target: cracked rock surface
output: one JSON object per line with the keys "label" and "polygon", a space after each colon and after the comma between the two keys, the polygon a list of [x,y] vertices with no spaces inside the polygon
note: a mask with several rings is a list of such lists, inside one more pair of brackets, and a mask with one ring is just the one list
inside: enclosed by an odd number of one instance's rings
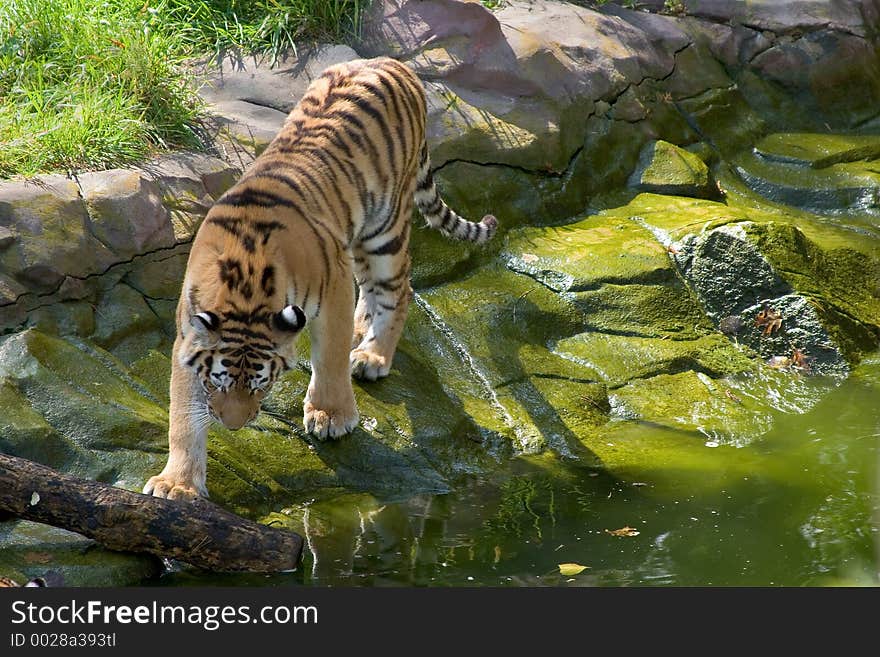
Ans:
{"label": "cracked rock surface", "polygon": [[[255,425],[234,433],[214,428],[209,439],[208,488],[216,502],[259,519],[286,506],[360,490],[387,499],[448,490],[464,475],[490,473],[515,454],[540,452],[626,478],[644,462],[687,463],[706,444],[741,447],[769,431],[779,413],[803,413],[821,401],[880,341],[880,123],[880,61],[876,54],[880,9],[872,0],[687,3],[688,16],[661,15],[662,2],[641,3],[653,11],[632,11],[610,2],[599,11],[551,0],[510,0],[497,12],[459,0],[378,1],[361,43],[321,47],[274,63],[255,59],[223,60],[204,69],[214,154],[173,153],[137,168],[0,183],[0,449],[74,473],[136,490],[163,466],[166,450],[169,361],[175,306],[192,237],[213,202],[267,144],[307,85],[325,66],[361,55],[390,54],[409,63],[427,84],[432,162],[447,202],[468,217],[491,212],[502,222],[498,237],[484,249],[449,242],[416,222],[412,244],[415,298],[390,377],[380,382],[354,386],[363,422],[350,437],[316,444],[302,436],[301,404],[309,376],[304,360],[275,387]],[[73,584],[133,583],[153,572],[143,561],[89,561],[69,538],[24,525],[0,535],[2,544],[53,551]],[[657,432],[656,445],[639,439],[646,426]]]}

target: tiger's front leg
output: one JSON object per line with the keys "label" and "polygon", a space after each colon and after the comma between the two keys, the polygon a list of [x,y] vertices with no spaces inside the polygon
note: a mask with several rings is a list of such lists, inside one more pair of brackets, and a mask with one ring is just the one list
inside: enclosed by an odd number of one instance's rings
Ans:
{"label": "tiger's front leg", "polygon": [[357,427],[359,417],[351,382],[349,364],[349,352],[354,324],[354,296],[350,271],[343,271],[329,289],[318,314],[311,324],[311,357],[312,375],[304,403],[303,423],[306,431],[321,439],[340,437]]}
{"label": "tiger's front leg", "polygon": [[200,495],[207,497],[206,480],[206,437],[209,420],[207,404],[195,374],[180,364],[178,357],[181,339],[179,335],[173,348],[170,393],[169,434],[169,452],[167,464],[161,473],[149,479],[143,490],[145,494],[171,499],[192,499]]}

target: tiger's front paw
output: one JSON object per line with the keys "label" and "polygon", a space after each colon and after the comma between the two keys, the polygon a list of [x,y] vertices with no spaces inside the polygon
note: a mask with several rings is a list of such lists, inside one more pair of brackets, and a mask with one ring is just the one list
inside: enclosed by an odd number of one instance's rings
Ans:
{"label": "tiger's front paw", "polygon": [[379,378],[387,376],[390,370],[391,363],[391,359],[367,350],[358,348],[351,351],[350,356],[351,373],[357,378],[371,381],[375,381]]}
{"label": "tiger's front paw", "polygon": [[343,410],[328,410],[316,408],[308,399],[304,405],[304,413],[303,422],[306,432],[311,434],[322,440],[339,437],[350,432],[358,425],[359,415],[356,406],[352,403],[350,408]]}
{"label": "tiger's front paw", "polygon": [[207,491],[204,486],[199,486],[182,478],[166,474],[164,472],[149,479],[143,490],[144,494],[167,499],[191,501],[201,496],[207,497]]}

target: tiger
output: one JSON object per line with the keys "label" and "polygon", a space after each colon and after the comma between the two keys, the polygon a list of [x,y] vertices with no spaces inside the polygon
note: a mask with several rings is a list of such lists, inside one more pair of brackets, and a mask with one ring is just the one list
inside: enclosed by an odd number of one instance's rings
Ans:
{"label": "tiger", "polygon": [[498,220],[489,213],[476,223],[462,218],[442,201],[433,177],[426,139],[427,99],[421,80],[406,65],[388,57],[348,61],[328,68],[314,80],[286,118],[278,134],[232,186],[209,209],[192,242],[177,308],[170,383],[169,448],[166,467],[143,486],[146,494],[175,500],[206,496],[206,434],[213,421],[236,431],[257,417],[261,403],[281,374],[296,365],[296,339],[309,325],[311,376],[303,402],[303,428],[318,440],[338,438],[352,431],[360,421],[350,377],[371,381],[388,376],[412,296],[409,242],[414,204],[430,227],[451,238],[484,245],[497,232]]}

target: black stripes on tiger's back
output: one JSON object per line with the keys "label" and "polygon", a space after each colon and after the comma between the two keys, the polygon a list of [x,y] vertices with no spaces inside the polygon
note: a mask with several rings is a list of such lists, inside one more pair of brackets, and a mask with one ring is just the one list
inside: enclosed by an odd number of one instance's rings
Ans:
{"label": "black stripes on tiger's back", "polygon": [[267,244],[273,232],[287,229],[283,223],[276,221],[245,220],[241,218],[214,214],[207,221],[207,223],[219,226],[232,235],[240,239],[244,248],[252,254],[255,250],[257,239],[263,246]]}

